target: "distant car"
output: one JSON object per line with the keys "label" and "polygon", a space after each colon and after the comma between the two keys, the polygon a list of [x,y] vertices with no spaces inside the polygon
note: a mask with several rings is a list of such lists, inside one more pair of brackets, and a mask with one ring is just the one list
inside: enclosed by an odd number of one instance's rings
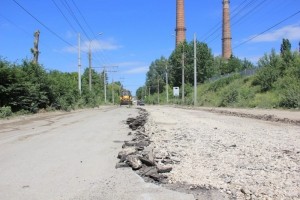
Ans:
{"label": "distant car", "polygon": [[137,103],[138,106],[144,106],[145,105],[144,101],[140,100],[138,100]]}

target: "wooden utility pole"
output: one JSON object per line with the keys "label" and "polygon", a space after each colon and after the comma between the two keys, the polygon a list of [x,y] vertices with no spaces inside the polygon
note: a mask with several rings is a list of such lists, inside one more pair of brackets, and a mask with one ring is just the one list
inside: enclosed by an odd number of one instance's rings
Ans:
{"label": "wooden utility pole", "polygon": [[167,105],[169,103],[168,90],[168,63],[166,66],[166,93]]}
{"label": "wooden utility pole", "polygon": [[159,95],[160,97],[159,92],[159,76],[158,79],[158,105],[160,102]]}
{"label": "wooden utility pole", "polygon": [[81,90],[81,51],[80,40],[81,42],[80,36],[80,32],[78,35],[78,89],[81,96],[82,91]]}
{"label": "wooden utility pole", "polygon": [[40,53],[38,48],[39,44],[39,38],[40,32],[38,29],[34,34],[34,39],[35,37],[34,42],[34,46],[31,50],[31,51],[33,55],[33,63],[38,64],[38,59],[39,53]]}
{"label": "wooden utility pole", "polygon": [[90,40],[89,47],[89,51],[88,55],[89,63],[89,89],[91,92],[92,88],[92,66],[91,59],[92,61],[91,48],[91,42]]}
{"label": "wooden utility pole", "polygon": [[183,46],[182,59],[182,103],[184,103],[184,96],[185,90],[184,92],[185,88],[184,90],[185,82],[185,76],[184,78],[185,74],[184,76],[185,71],[184,73],[185,69],[184,71],[185,65],[184,67],[185,63],[185,60],[184,62],[185,57],[184,50],[184,44],[183,42]]}
{"label": "wooden utility pole", "polygon": [[194,34],[194,106],[198,105],[197,104],[197,47],[196,38],[196,34]]}

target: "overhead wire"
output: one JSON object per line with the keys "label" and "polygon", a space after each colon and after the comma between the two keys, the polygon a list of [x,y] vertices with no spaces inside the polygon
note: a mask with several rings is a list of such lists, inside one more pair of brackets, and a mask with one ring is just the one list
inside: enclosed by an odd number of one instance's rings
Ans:
{"label": "overhead wire", "polygon": [[[47,30],[60,40],[65,43],[69,46],[75,49],[79,49],[78,48],[77,46],[72,44],[64,39],[60,36],[54,31],[45,24],[40,20],[36,17],[29,11],[17,1],[15,0],[11,0],[15,3],[24,11],[35,20],[40,24]],[[86,53],[87,53],[89,52],[82,49],[79,51]]]}
{"label": "overhead wire", "polygon": [[290,19],[299,14],[300,14],[300,10],[295,13],[284,19],[272,26],[258,34],[239,44],[234,47],[233,49],[237,48],[251,41],[256,38],[272,29],[286,21]]}
{"label": "overhead wire", "polygon": [[75,46],[69,42],[67,41],[57,34],[57,33],[47,26],[36,17],[32,14],[19,3],[15,0],[11,0],[15,3],[23,10],[34,19],[41,25],[56,37],[63,42],[72,47],[77,47]]}
{"label": "overhead wire", "polygon": [[66,21],[68,23],[75,33],[78,31],[74,28],[74,27],[70,21],[64,13],[60,8],[56,2],[54,1],[56,0],[52,0],[52,2],[53,2],[55,6],[59,11]]}
{"label": "overhead wire", "polygon": [[239,23],[240,22],[246,17],[252,13],[260,7],[269,0],[264,0],[257,5],[244,15],[241,17],[236,21],[232,23],[232,27],[233,26]]}
{"label": "overhead wire", "polygon": [[[268,1],[269,0],[262,0],[260,3],[259,0],[252,0],[245,5],[236,13],[229,19],[233,22],[231,22],[231,27],[233,27],[243,20],[245,19],[245,17],[249,16],[249,15],[254,13],[258,8]],[[234,21],[234,17],[235,18],[243,11],[248,8],[252,8],[251,7],[253,8],[247,11],[242,17],[238,18],[238,21]],[[214,38],[206,42],[209,43],[207,44],[211,43],[220,37],[221,33],[219,32]],[[219,28],[215,33],[222,28],[220,26]],[[254,4],[257,2],[259,2],[258,4]],[[253,6],[255,7],[252,7]]]}
{"label": "overhead wire", "polygon": [[[61,3],[67,11],[71,17],[79,27],[82,32],[89,42],[86,46],[93,45],[93,44],[92,40],[90,36],[84,28],[84,27],[81,23],[79,19],[76,15],[75,11],[74,11],[69,3],[65,0],[60,0]],[[77,5],[76,5],[74,1],[73,3],[78,12],[84,20],[88,27],[90,27],[87,23],[86,19],[83,16],[83,15],[80,11]],[[98,57],[95,59],[91,59],[94,60],[100,63],[105,63],[105,60],[102,58],[100,58],[100,60],[97,59]],[[63,16],[67,19],[66,15],[63,14]],[[70,22],[69,24],[71,25],[71,24],[70,20],[66,20]],[[78,31],[74,30],[75,28],[72,29],[76,32]],[[83,51],[86,52],[88,53],[88,51]],[[57,5],[56,3],[57,7],[60,7]],[[61,11],[62,13],[64,12],[62,11]],[[93,35],[95,35],[94,32]],[[61,10],[60,8],[59,10]]]}
{"label": "overhead wire", "polygon": [[[78,12],[88,28],[93,35],[95,40],[97,40],[97,36],[91,27],[83,14],[80,10],[78,6],[77,5],[74,0],[71,0],[71,1]],[[102,60],[107,63],[113,63],[109,61],[111,60],[107,58],[105,54],[104,54],[102,49],[99,49],[99,50],[102,54]]]}
{"label": "overhead wire", "polygon": [[60,0],[61,2],[72,17],[81,30],[84,34],[86,38],[90,41],[91,41],[90,37],[89,36],[83,27],[78,19],[70,6],[66,0]]}
{"label": "overhead wire", "polygon": [[[75,13],[76,13],[72,8],[70,4],[65,0],[60,0],[63,5],[65,8],[69,13],[74,20],[83,32],[85,37],[88,39],[89,43],[88,45],[91,45],[91,47],[95,47],[93,43],[93,41],[90,36],[85,30],[79,19],[76,15]],[[90,31],[94,37],[95,41],[96,40],[96,36],[92,29],[88,23],[86,19],[82,13],[79,8],[73,0],[72,2],[75,8],[80,15],[83,20]],[[107,58],[106,60],[104,53],[103,55],[99,57],[97,53],[95,59],[92,58],[92,60],[94,60],[100,63],[107,63]],[[100,50],[101,52],[101,49]]]}
{"label": "overhead wire", "polygon": [[[33,34],[29,32],[22,27],[17,24],[11,20],[4,16],[0,13],[0,17],[1,17],[9,23],[13,25],[14,26],[19,29],[27,35],[28,35],[28,37],[32,38],[32,36]],[[51,48],[44,40],[40,40],[40,43],[45,46],[49,48],[49,49]]]}
{"label": "overhead wire", "polygon": [[[207,40],[210,36],[217,32],[221,27],[222,26],[222,22],[220,20],[218,23],[205,34],[200,38],[206,38],[204,39],[203,40],[203,41]],[[238,4],[240,5],[236,7],[232,12],[233,15],[242,5],[248,1],[249,0],[245,0],[240,4]]]}
{"label": "overhead wire", "polygon": [[71,0],[71,1],[78,12],[85,23],[89,29],[92,34],[93,34],[94,38],[96,38],[96,36],[92,29],[87,22],[86,18],[84,16],[77,5],[73,0]]}

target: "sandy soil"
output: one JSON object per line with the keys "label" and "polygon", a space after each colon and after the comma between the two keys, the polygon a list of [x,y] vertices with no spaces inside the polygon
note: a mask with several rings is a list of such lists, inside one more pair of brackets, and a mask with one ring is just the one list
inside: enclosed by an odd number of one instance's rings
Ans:
{"label": "sandy soil", "polygon": [[[169,175],[169,183],[196,185],[202,188],[216,188],[231,199],[300,199],[300,127],[296,124],[292,124],[277,122],[273,122],[243,117],[232,116],[199,110],[193,110],[177,108],[157,106],[156,107],[146,106],[146,110],[150,113],[148,122],[145,127],[148,133],[152,134],[152,145],[155,154],[164,154],[170,156],[172,160],[178,161],[172,165],[173,169]],[[275,115],[274,110],[271,114],[266,111],[257,111],[257,115]],[[298,120],[299,112],[293,112],[291,120]],[[276,117],[280,116],[280,112],[276,112]],[[283,117],[281,118],[287,118],[288,114]],[[252,114],[256,112],[251,110]]]}

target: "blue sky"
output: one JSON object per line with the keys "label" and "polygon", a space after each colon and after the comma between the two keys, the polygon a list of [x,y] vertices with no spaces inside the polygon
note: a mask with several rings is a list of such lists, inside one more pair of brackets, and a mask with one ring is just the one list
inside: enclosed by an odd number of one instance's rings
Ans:
{"label": "blue sky", "polygon": [[[176,0],[87,0],[83,1],[75,0],[45,0],[41,1],[15,0],[41,22],[62,39],[60,39],[48,30],[22,9],[12,0],[0,0],[0,55],[10,61],[19,62],[25,58],[32,59],[30,49],[33,45],[33,34],[35,30],[41,30],[39,48],[41,52],[39,61],[46,69],[73,72],[77,71],[77,34],[81,33],[82,59],[82,68],[88,67],[87,53],[89,40],[68,10],[65,2],[67,2],[86,34],[91,40],[93,56],[93,66],[99,72],[103,66],[118,66],[114,73],[109,73],[109,81],[113,80],[122,81],[123,85],[133,92],[145,82],[146,73],[152,61],[162,56],[169,57],[175,46],[174,34],[176,14]],[[300,11],[300,0],[231,0],[230,7],[231,11],[232,37],[233,54],[241,58],[246,58],[255,62],[265,53],[269,53],[272,48],[279,51],[282,38],[287,38],[291,40],[293,50],[297,50],[300,39],[300,13],[252,40],[238,47],[238,45],[264,31],[292,15]],[[185,13],[188,42],[193,39],[193,34],[196,33],[198,40],[208,43],[214,55],[221,55],[221,32],[222,0],[185,0]],[[62,11],[70,23],[68,23],[55,5],[54,1]],[[75,8],[78,7],[80,12]]]}

